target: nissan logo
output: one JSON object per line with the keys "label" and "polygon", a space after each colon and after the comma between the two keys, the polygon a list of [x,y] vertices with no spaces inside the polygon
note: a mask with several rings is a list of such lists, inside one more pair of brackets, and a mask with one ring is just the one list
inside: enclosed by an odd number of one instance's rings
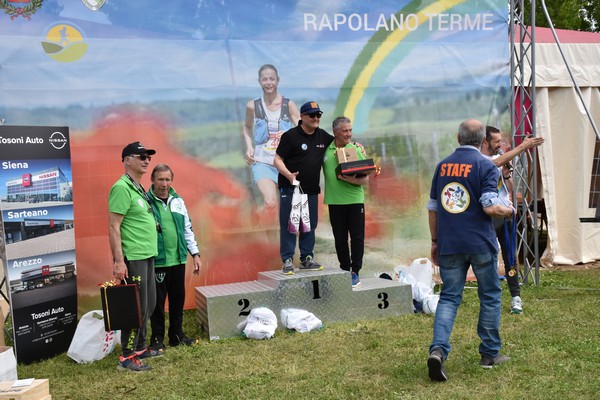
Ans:
{"label": "nissan logo", "polygon": [[50,136],[49,140],[50,144],[56,149],[62,149],[67,144],[67,140],[64,135],[60,132],[55,132]]}

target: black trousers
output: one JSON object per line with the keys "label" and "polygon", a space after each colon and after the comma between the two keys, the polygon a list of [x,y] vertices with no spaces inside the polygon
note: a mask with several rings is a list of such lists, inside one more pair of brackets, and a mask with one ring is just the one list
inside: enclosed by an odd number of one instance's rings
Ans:
{"label": "black trousers", "polygon": [[[341,269],[358,273],[362,266],[364,252],[365,222],[365,217],[364,204],[334,205],[328,205],[330,221],[334,237],[337,256]],[[347,240],[350,238],[350,246]]]}
{"label": "black trousers", "polygon": [[156,292],[156,305],[150,319],[151,325],[151,344],[156,340],[162,343],[165,337],[165,304],[167,297],[169,304],[169,324],[168,335],[170,343],[176,343],[182,338],[183,332],[182,324],[183,322],[183,310],[185,299],[185,264],[175,266],[155,268]]}
{"label": "black trousers", "polygon": [[[516,248],[516,243],[512,243],[510,247],[506,241],[511,239],[507,238],[504,230],[504,226],[500,224],[500,227],[496,228],[496,233],[501,249],[502,257],[505,267],[505,274],[511,297],[520,296],[519,275],[516,259],[516,254],[513,254],[513,258],[515,261],[514,265],[510,265],[509,258],[509,246],[514,253]],[[512,230],[512,221],[504,219],[507,225],[507,229],[509,233],[509,237]]]}

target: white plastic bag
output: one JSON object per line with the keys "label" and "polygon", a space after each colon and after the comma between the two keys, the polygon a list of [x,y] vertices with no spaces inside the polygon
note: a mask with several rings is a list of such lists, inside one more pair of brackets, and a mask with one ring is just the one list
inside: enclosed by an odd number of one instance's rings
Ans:
{"label": "white plastic bag", "polygon": [[432,294],[433,294],[433,288],[420,281],[417,281],[415,285],[413,287],[413,299],[419,302],[423,302],[424,299],[428,296]]}
{"label": "white plastic bag", "polygon": [[256,339],[269,339],[274,336],[275,331],[277,327],[277,318],[273,311],[265,307],[259,307],[251,310],[251,311],[246,321],[246,325],[243,330],[244,335],[249,338]]}
{"label": "white plastic bag", "polygon": [[17,364],[16,359],[14,355],[13,348],[8,346],[0,346],[0,381],[13,381],[17,380]]}
{"label": "white plastic bag", "polygon": [[301,213],[301,219],[300,223],[302,232],[306,233],[311,231],[310,216],[309,206],[308,199],[308,195],[304,193],[301,193],[301,200],[302,204]]}
{"label": "white plastic bag", "polygon": [[418,283],[414,276],[411,274],[402,270],[399,270],[395,273],[398,277],[398,281],[399,283],[410,284],[412,289],[412,295],[413,299],[416,299],[416,295],[418,294],[417,283]]}
{"label": "white plastic bag", "polygon": [[435,285],[433,278],[433,264],[426,258],[420,258],[414,260],[410,266],[397,266],[394,270],[395,275],[400,283],[404,283],[411,284],[413,299],[421,303],[425,297],[433,293],[433,289]]}
{"label": "white plastic bag", "polygon": [[300,225],[302,205],[302,195],[299,189],[299,185],[296,185],[293,192],[292,199],[290,215],[288,225],[288,231],[293,234],[299,233],[300,229]]}
{"label": "white plastic bag", "polygon": [[288,232],[295,234],[300,232],[310,232],[311,228],[310,223],[310,215],[308,203],[308,195],[303,192],[299,184],[294,187],[294,191],[292,197],[292,202],[290,215],[288,225]]}
{"label": "white plastic bag", "polygon": [[423,299],[423,312],[427,314],[435,314],[436,312],[440,296],[436,294],[430,294]]}
{"label": "white plastic bag", "polygon": [[298,309],[281,309],[281,319],[284,325],[289,329],[293,329],[299,332],[303,333],[321,329],[323,325],[322,321],[309,311]]}
{"label": "white plastic bag", "polygon": [[415,277],[416,280],[425,284],[432,288],[434,287],[433,274],[433,265],[431,261],[427,258],[418,258],[413,261],[409,268],[408,272]]}
{"label": "white plastic bag", "polygon": [[73,338],[68,350],[67,355],[78,363],[87,363],[102,359],[113,351],[116,344],[118,343],[119,331],[112,331],[106,332],[104,327],[103,314],[102,310],[95,310],[87,313],[82,317],[78,324]]}

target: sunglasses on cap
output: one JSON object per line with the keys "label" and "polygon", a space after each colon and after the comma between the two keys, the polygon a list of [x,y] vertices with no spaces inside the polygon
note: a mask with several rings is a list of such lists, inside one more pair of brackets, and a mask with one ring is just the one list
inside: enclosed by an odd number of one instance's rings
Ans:
{"label": "sunglasses on cap", "polygon": [[316,118],[314,117],[321,118],[322,114],[324,113],[320,111],[316,112],[308,113],[304,114],[308,116],[311,118]]}
{"label": "sunglasses on cap", "polygon": [[145,161],[146,159],[150,162],[152,157],[148,155],[144,155],[132,154],[133,155],[129,155],[129,157],[133,157],[138,158],[142,161]]}

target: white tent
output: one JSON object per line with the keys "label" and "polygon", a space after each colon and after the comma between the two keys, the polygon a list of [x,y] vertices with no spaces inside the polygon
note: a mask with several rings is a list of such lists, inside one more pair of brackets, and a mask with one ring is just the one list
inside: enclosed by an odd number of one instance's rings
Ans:
{"label": "white tent", "polygon": [[[600,223],[581,223],[580,217],[594,217],[600,189],[600,173],[598,161],[600,145],[596,144],[596,136],[562,58],[558,47],[549,28],[536,28],[535,66],[536,70],[536,132],[546,140],[539,150],[542,191],[537,192],[544,200],[548,221],[548,244],[541,263],[562,264],[572,264],[585,263],[600,259]],[[597,127],[600,123],[600,34],[593,33],[557,30],[563,52]],[[593,173],[598,177],[596,185],[591,184]],[[597,195],[590,196],[590,187]]]}

